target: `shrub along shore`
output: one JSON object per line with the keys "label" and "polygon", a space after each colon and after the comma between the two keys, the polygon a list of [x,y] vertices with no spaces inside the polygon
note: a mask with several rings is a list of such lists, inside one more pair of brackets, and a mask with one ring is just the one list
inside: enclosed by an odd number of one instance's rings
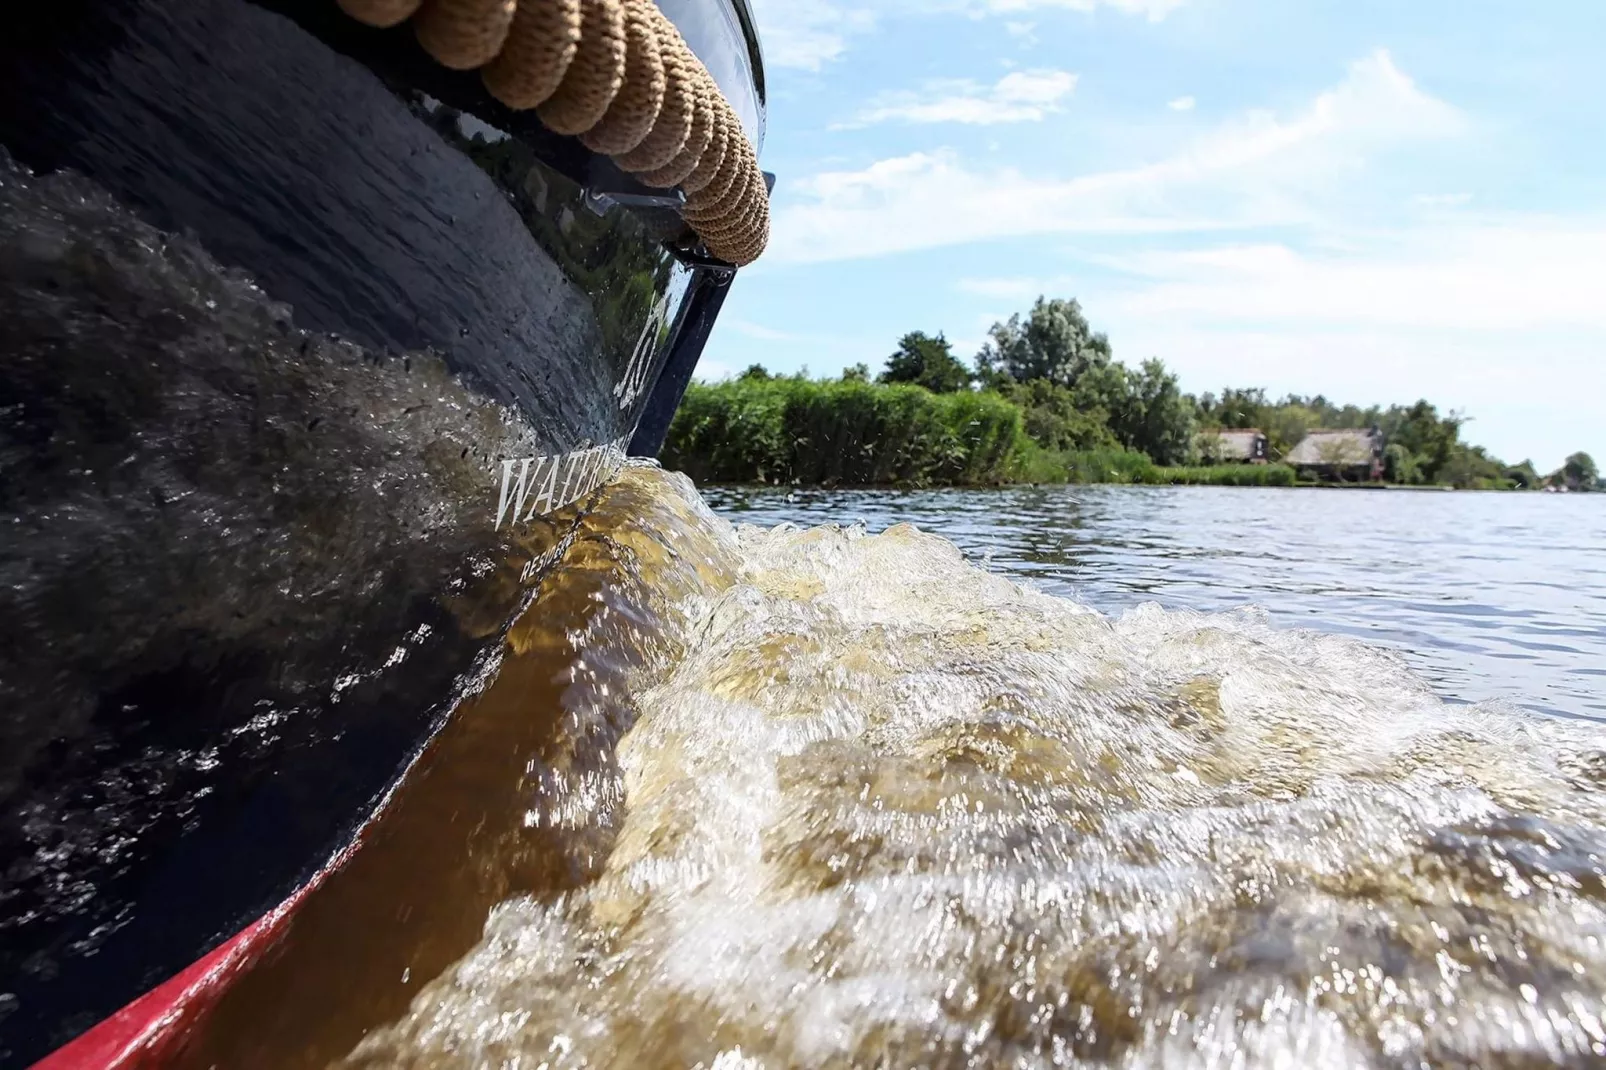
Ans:
{"label": "shrub along shore", "polygon": [[702,483],[757,483],[836,486],[978,486],[1034,483],[1211,484],[1245,486],[1291,486],[1297,482],[1294,470],[1285,465],[1160,466],[1145,454],[1119,447],[1070,451],[1044,448],[1026,434],[1023,411],[1013,402],[995,392],[934,393],[914,384],[876,384],[861,379],[749,378],[713,384],[692,384],[675,418],[663,454],[663,462]]}
{"label": "shrub along shore", "polygon": [[[1428,401],[1386,407],[1338,406],[1319,396],[1270,402],[1262,389],[1230,389],[1197,397],[1183,393],[1162,361],[1150,359],[1134,370],[1114,360],[1106,336],[1093,332],[1075,301],[1039,299],[1029,314],[995,325],[972,370],[955,358],[945,338],[916,332],[905,335],[875,382],[864,364],[848,369],[841,378],[775,377],[756,364],[736,379],[714,384],[692,383],[672,424],[663,453],[664,463],[704,483],[878,486],[1002,485],[1020,483],[1202,484],[1244,486],[1305,486],[1295,468],[1277,462],[1312,429],[1376,429],[1386,443],[1381,460],[1386,483],[1480,489],[1597,489],[1598,475],[1588,454],[1574,454],[1562,469],[1542,478],[1529,462],[1509,466],[1459,437],[1467,418],[1456,412],[1443,415]],[[1250,428],[1264,432],[1271,464],[1203,464],[1215,432]]]}

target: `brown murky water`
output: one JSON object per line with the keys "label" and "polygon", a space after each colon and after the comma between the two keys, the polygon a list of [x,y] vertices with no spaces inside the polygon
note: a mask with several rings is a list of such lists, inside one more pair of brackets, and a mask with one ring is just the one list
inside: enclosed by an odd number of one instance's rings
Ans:
{"label": "brown murky water", "polygon": [[1448,707],[1393,654],[1338,636],[1273,629],[1259,615],[1134,610],[1115,620],[968,565],[952,544],[913,529],[735,528],[711,514],[684,479],[639,467],[609,489],[507,635],[503,656],[417,765],[352,863],[313,898],[276,957],[235,989],[183,1056],[193,1066],[509,1067],[1058,1066],[1602,1066],[1606,1053],[1606,729],[1494,705]]}

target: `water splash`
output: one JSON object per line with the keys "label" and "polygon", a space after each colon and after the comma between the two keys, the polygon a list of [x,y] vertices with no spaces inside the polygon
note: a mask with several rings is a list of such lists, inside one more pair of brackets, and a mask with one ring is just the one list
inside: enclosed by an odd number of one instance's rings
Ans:
{"label": "water splash", "polygon": [[[348,1066],[1462,1066],[1597,1065],[1606,1053],[1606,731],[1495,706],[1446,707],[1392,655],[1340,637],[1273,629],[1254,612],[1204,615],[1145,607],[1113,620],[968,565],[953,545],[903,525],[871,537],[861,529],[733,528],[709,514],[685,480],[642,468],[612,491],[682,518],[667,543],[620,510],[612,538],[640,585],[611,605],[660,645],[664,656],[630,662],[627,726],[597,782],[545,804],[572,827],[587,825],[588,799],[618,800],[583,880],[503,901],[476,948],[422,989],[403,1018],[369,1035],[347,1059]],[[677,562],[673,595],[648,599],[654,572]],[[585,662],[612,656],[601,634],[573,644]]]}

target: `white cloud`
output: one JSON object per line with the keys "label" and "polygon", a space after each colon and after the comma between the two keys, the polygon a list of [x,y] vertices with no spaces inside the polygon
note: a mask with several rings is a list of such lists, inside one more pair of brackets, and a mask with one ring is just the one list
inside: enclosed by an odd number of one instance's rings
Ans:
{"label": "white cloud", "polygon": [[1029,176],[1014,168],[976,169],[951,151],[924,152],[883,160],[857,171],[826,172],[790,185],[787,198],[777,205],[771,255],[774,260],[813,261],[859,258],[994,238],[1061,232],[1145,233],[1312,222],[1317,212],[1312,203],[1323,190],[1342,189],[1350,174],[1376,153],[1462,132],[1467,124],[1457,109],[1423,92],[1381,51],[1352,64],[1343,83],[1317,97],[1304,111],[1286,120],[1261,111],[1225,125],[1169,157],[1147,165],[1068,178]]}
{"label": "white cloud", "polygon": [[1122,301],[1122,308],[1136,316],[1183,316],[1220,323],[1297,323],[1301,325],[1491,331],[1582,328],[1606,331],[1606,302],[1600,301],[1598,280],[1606,276],[1606,222],[1587,227],[1577,221],[1513,218],[1445,228],[1421,227],[1372,235],[1348,234],[1348,247],[1336,252],[1300,252],[1283,245],[1234,246],[1198,251],[1133,255],[1116,262],[1152,284]]}
{"label": "white cloud", "polygon": [[1056,8],[1085,12],[1092,12],[1101,7],[1107,7],[1125,14],[1145,16],[1149,21],[1159,21],[1183,6],[1186,0],[977,0],[976,6],[991,13],[1002,14],[1017,13]]}
{"label": "white cloud", "polygon": [[1171,100],[1167,105],[1170,110],[1181,112],[1185,112],[1192,111],[1196,105],[1196,99],[1192,96],[1184,96]]}
{"label": "white cloud", "polygon": [[1197,391],[1253,382],[1273,392],[1315,393],[1366,404],[1429,397],[1446,408],[1464,408],[1478,419],[1468,436],[1510,460],[1530,455],[1551,468],[1569,451],[1600,442],[1599,419],[1579,398],[1606,396],[1606,365],[1597,358],[1606,342],[1606,302],[1600,302],[1594,281],[1606,276],[1606,217],[1579,220],[1543,217],[1448,218],[1395,230],[1346,233],[1344,246],[1301,251],[1286,244],[1229,245],[1215,248],[1131,254],[1098,260],[1101,271],[1072,276],[972,278],[958,283],[960,291],[1019,308],[1039,294],[1078,296],[1127,361],[1158,354],[1182,374],[1185,388]]}
{"label": "white cloud", "polygon": [[[753,0],[767,66],[818,71],[847,51],[853,39],[874,29],[878,13],[922,15],[950,14],[991,15],[1020,15],[1043,10],[1060,9],[1091,13],[1102,7],[1157,22],[1182,6],[1187,0],[882,0],[877,4],[856,3],[851,0]],[[1008,32],[1031,43],[1035,41],[1032,23],[1014,18],[1005,25]]]}
{"label": "white cloud", "polygon": [[1007,277],[973,278],[961,279],[956,285],[960,291],[977,296],[1007,300],[1018,303],[1028,301],[1038,295],[1053,295],[1078,289],[1075,282],[1068,278],[1044,278],[1029,276],[1011,276]]}
{"label": "white cloud", "polygon": [[848,3],[837,4],[827,0],[754,0],[766,65],[777,68],[793,68],[817,71],[846,51],[850,38],[874,27],[875,13]]}
{"label": "white cloud", "polygon": [[[1285,244],[1229,245],[1204,249],[1140,253],[1099,258],[1097,264],[1125,276],[1124,282],[1106,287],[1103,310],[1134,318],[1235,328],[1283,324],[1361,330],[1399,328],[1479,332],[1572,329],[1606,331],[1606,302],[1600,302],[1595,280],[1606,276],[1606,219],[1586,221],[1533,217],[1488,218],[1457,225],[1347,234],[1344,247],[1301,252]],[[1018,302],[1041,293],[1086,289],[1085,281],[1067,277],[968,278],[957,284],[963,292]]]}
{"label": "white cloud", "polygon": [[881,161],[861,171],[826,173],[789,187],[807,199],[778,205],[770,253],[771,262],[813,262],[863,258],[1006,237],[1072,232],[1139,233],[1218,228],[1224,224],[1205,213],[1189,218],[1174,211],[1159,212],[1144,204],[1145,176],[1128,174],[1097,175],[1064,181],[1035,179],[1009,168],[983,172],[967,168],[953,152],[918,153]]}
{"label": "white cloud", "polygon": [[736,370],[724,362],[713,359],[704,358],[699,360],[693,378],[702,383],[715,383],[733,378]]}
{"label": "white cloud", "polygon": [[731,319],[721,321],[722,327],[756,340],[781,342],[798,340],[800,336],[746,320]]}
{"label": "white cloud", "polygon": [[1007,73],[994,86],[984,87],[971,80],[945,80],[928,82],[919,93],[905,91],[886,93],[877,97],[846,126],[858,127],[891,121],[914,123],[957,123],[978,125],[1038,121],[1059,108],[1062,101],[1074,91],[1077,81],[1076,74],[1054,70],[1032,70]]}
{"label": "white cloud", "polygon": [[[1145,248],[1091,259],[1094,270],[1061,277],[971,278],[958,287],[989,302],[1021,307],[1038,293],[1077,295],[1126,360],[1161,355],[1194,391],[1245,383],[1372,404],[1429,397],[1444,407],[1466,409],[1477,419],[1468,436],[1510,460],[1529,455],[1547,469],[1568,452],[1600,443],[1599,419],[1577,398],[1606,396],[1606,308],[1593,281],[1606,277],[1606,214],[1573,218],[1472,212],[1468,193],[1438,193],[1415,198],[1416,213],[1398,213],[1394,193],[1384,193],[1392,226],[1356,225],[1353,196],[1384,151],[1471,129],[1456,110],[1424,93],[1381,52],[1353,66],[1346,81],[1287,120],[1256,114],[1222,128],[1183,153],[1136,171],[1044,185],[1065,200],[1046,199],[1043,229],[1068,231],[1129,222],[1176,229],[1206,220],[1221,223],[1295,223],[1272,242],[1228,231],[1190,237],[1172,249]],[[1109,202],[1065,192],[1101,181]]]}

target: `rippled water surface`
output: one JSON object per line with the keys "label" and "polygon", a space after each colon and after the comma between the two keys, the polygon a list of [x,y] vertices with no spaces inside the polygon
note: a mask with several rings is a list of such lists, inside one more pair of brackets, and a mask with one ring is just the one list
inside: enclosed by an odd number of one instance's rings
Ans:
{"label": "rippled water surface", "polygon": [[[307,901],[279,952],[234,986],[180,1060],[193,1067],[1010,1067],[1601,1067],[1606,1049],[1606,726],[1495,702],[1447,703],[1407,657],[1324,626],[1342,612],[1302,613],[1327,591],[1360,605],[1367,559],[1345,513],[1399,507],[1364,495],[1236,499],[1178,494],[874,496],[752,502],[743,517],[867,516],[873,527],[729,525],[679,477],[634,467],[587,508],[556,569],[507,571],[530,595],[503,632],[503,652],[419,761],[352,861]],[[1401,579],[1401,560],[1434,561],[1428,529],[1382,537],[1370,591],[1424,606],[1474,595]],[[1305,530],[1349,564],[1308,579],[1278,532]],[[894,521],[895,509],[958,536],[972,554],[993,546],[995,568],[980,568],[946,538]],[[1523,505],[1565,531],[1598,516],[1570,503]],[[1286,591],[1273,614],[1123,604],[1224,606]],[[1466,523],[1443,518],[1434,530],[1462,532],[1440,556],[1474,557]],[[1478,605],[1520,607],[1509,577]],[[1559,588],[1532,621],[1549,623],[1576,584]],[[1512,524],[1511,544],[1535,545],[1529,524]],[[1206,599],[1214,577],[1241,590]]]}
{"label": "rippled water surface", "polygon": [[1245,606],[1263,608],[1275,624],[1320,629],[1397,649],[1444,698],[1461,703],[1501,698],[1549,713],[1606,718],[1606,495],[1577,495],[1346,491],[1342,490],[1095,486],[974,491],[798,491],[715,487],[704,491],[714,508],[736,522],[770,525],[788,521],[804,525],[862,520],[874,531],[904,521],[953,540],[976,562],[1114,614],[1146,602],[1210,612]]}

